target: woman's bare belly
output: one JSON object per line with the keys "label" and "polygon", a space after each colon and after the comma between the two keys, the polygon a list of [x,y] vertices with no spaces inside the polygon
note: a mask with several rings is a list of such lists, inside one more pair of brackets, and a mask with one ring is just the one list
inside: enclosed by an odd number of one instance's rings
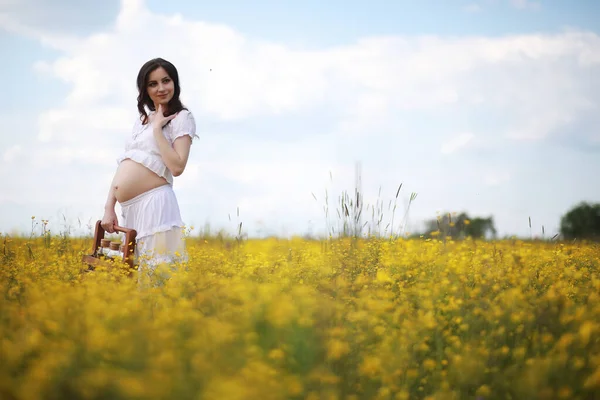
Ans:
{"label": "woman's bare belly", "polygon": [[113,183],[114,185],[114,193],[117,200],[120,203],[127,201],[147,191],[168,183],[166,179],[159,176],[144,166],[127,158],[121,162],[116,172]]}

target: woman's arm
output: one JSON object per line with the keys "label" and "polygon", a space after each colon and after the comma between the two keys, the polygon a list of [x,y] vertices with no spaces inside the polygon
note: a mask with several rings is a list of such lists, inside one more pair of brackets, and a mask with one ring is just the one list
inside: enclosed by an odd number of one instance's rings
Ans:
{"label": "woman's arm", "polygon": [[192,119],[191,125],[189,122],[183,127],[179,126],[180,132],[185,134],[176,138],[173,142],[172,146],[163,134],[162,129],[167,123],[175,118],[179,114],[173,114],[167,117],[164,116],[164,108],[160,104],[152,121],[153,134],[160,152],[162,159],[166,166],[171,172],[173,176],[178,176],[182,174],[186,167],[192,142],[192,137],[186,134],[194,134],[195,126]]}
{"label": "woman's arm", "polygon": [[117,200],[115,195],[115,191],[114,180],[111,183],[107,198],[105,205],[105,210],[114,210]]}
{"label": "woman's arm", "polygon": [[109,233],[114,233],[114,226],[118,225],[118,222],[115,210],[115,206],[117,201],[115,194],[114,178],[110,185],[110,187],[105,205],[104,215],[101,222],[101,226]]}
{"label": "woman's arm", "polygon": [[171,172],[173,176],[178,176],[182,174],[186,167],[189,156],[191,144],[192,143],[191,138],[187,135],[177,138],[173,143],[173,148],[163,134],[160,125],[155,125],[153,128],[153,133],[155,138],[164,163]]}

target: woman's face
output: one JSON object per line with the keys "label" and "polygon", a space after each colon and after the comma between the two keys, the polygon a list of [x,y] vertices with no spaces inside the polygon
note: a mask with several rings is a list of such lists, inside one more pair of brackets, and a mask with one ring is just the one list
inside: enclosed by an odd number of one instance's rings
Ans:
{"label": "woman's face", "polygon": [[150,98],[158,109],[158,105],[162,104],[165,109],[169,101],[173,98],[174,92],[174,84],[172,79],[161,66],[150,73],[147,85],[147,91]]}

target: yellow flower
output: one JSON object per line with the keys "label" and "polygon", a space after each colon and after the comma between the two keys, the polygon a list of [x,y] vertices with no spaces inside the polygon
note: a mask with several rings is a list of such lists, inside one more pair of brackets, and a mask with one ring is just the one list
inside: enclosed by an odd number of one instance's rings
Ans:
{"label": "yellow flower", "polygon": [[481,396],[485,398],[486,397],[491,396],[492,393],[490,387],[486,385],[483,385],[479,387],[476,393],[477,396]]}
{"label": "yellow flower", "polygon": [[408,391],[402,390],[395,395],[395,400],[408,400],[410,399],[410,395]]}
{"label": "yellow flower", "polygon": [[296,309],[293,303],[293,300],[288,296],[282,296],[282,298],[278,299],[272,303],[271,303],[268,315],[268,319],[273,325],[278,326],[282,326],[288,324],[295,317],[295,313]]}
{"label": "yellow flower", "polygon": [[385,270],[381,269],[377,270],[376,279],[379,282],[393,282],[393,281],[389,275]]}
{"label": "yellow flower", "polygon": [[[50,241],[28,236],[5,238],[0,254],[0,292],[5,293],[0,324],[0,354],[5,354],[0,388],[21,398],[60,397],[56,390],[63,381],[73,382],[75,396],[92,397],[114,382],[117,397],[169,397],[169,393],[182,392],[187,397],[212,399],[341,398],[340,387],[347,385],[351,400],[370,396],[377,399],[457,399],[461,388],[475,386],[477,398],[507,397],[506,389],[490,385],[513,371],[520,371],[510,388],[514,398],[573,398],[574,388],[552,380],[575,370],[581,379],[577,394],[585,397],[600,390],[600,357],[598,353],[600,280],[596,275],[597,246],[580,242],[563,244],[509,240],[434,240],[383,237],[306,240],[302,238],[232,239],[222,236],[185,239],[191,261],[161,281],[154,275],[146,287],[138,283],[138,270],[129,278],[105,265],[87,273],[77,254],[89,251],[89,239],[51,236]],[[182,385],[181,376],[202,376],[206,383],[194,394],[195,386]],[[86,360],[86,371],[77,371],[79,360]],[[488,364],[499,356],[505,362]],[[25,385],[9,377],[20,376]]]}
{"label": "yellow flower", "polygon": [[579,331],[579,335],[582,345],[585,346],[589,343],[590,338],[595,330],[596,327],[594,323],[590,321],[584,321],[580,327]]}
{"label": "yellow flower", "polygon": [[374,376],[378,374],[381,370],[381,361],[378,357],[368,356],[363,359],[359,369],[362,375],[369,376]]}
{"label": "yellow flower", "polygon": [[572,391],[570,388],[566,387],[562,387],[562,388],[558,390],[558,397],[561,399],[570,399],[572,395]]}
{"label": "yellow flower", "polygon": [[597,367],[595,371],[585,380],[584,384],[584,388],[589,389],[595,389],[600,390],[600,367]]}
{"label": "yellow flower", "polygon": [[327,349],[327,358],[330,360],[335,360],[339,359],[350,352],[350,346],[345,342],[337,339],[333,339],[329,341]]}
{"label": "yellow flower", "polygon": [[119,378],[116,383],[117,383],[126,397],[132,397],[132,398],[144,396],[145,392],[145,388],[147,387],[139,378],[131,377],[124,376]]}
{"label": "yellow flower", "polygon": [[437,365],[437,364],[434,360],[430,359],[427,359],[423,361],[423,364],[424,368],[430,371],[435,369]]}
{"label": "yellow flower", "polygon": [[302,383],[298,377],[294,376],[288,376],[290,377],[286,377],[285,381],[287,390],[289,395],[292,396],[299,396],[304,391]]}
{"label": "yellow flower", "polygon": [[415,369],[413,368],[409,368],[406,373],[407,377],[411,379],[415,379],[418,375],[418,371]]}
{"label": "yellow flower", "polygon": [[513,356],[515,360],[519,360],[520,361],[524,360],[524,359],[526,355],[526,348],[522,347],[519,347],[513,350]]}
{"label": "yellow flower", "polygon": [[285,354],[281,349],[277,348],[276,349],[272,349],[269,353],[268,357],[273,360],[280,360],[284,358],[285,356]]}

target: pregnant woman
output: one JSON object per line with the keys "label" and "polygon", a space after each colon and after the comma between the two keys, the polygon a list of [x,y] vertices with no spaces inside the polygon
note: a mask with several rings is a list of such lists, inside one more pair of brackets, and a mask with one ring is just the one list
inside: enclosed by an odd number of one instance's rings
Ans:
{"label": "pregnant woman", "polygon": [[118,167],[111,184],[101,225],[109,233],[114,232],[114,226],[118,224],[115,206],[118,201],[122,210],[122,226],[137,230],[136,251],[134,255],[140,273],[139,277],[149,277],[155,272],[158,265],[165,263],[169,265],[187,259],[184,240],[184,224],[181,217],[178,202],[172,187],[173,177],[180,176],[185,170],[193,137],[197,138],[195,123],[192,113],[183,106],[180,100],[180,88],[178,72],[174,65],[164,59],[156,58],[145,63],[138,72],[137,83],[138,91],[137,106],[140,116],[135,122],[131,134],[127,139],[124,151],[117,159]]}

